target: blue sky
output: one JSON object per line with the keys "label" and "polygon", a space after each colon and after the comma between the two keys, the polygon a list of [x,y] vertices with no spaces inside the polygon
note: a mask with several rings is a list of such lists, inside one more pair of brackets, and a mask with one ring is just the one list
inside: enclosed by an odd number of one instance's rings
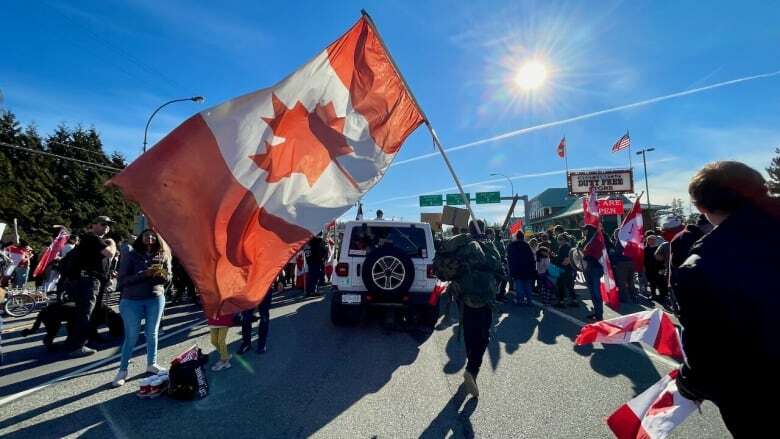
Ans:
{"label": "blue sky", "polygon": [[[6,63],[0,71],[3,106],[47,134],[58,124],[93,126],[100,132],[108,149],[122,151],[130,160],[140,153],[146,119],[157,105],[173,98],[203,94],[207,104],[180,103],[168,107],[151,123],[151,145],[193,113],[249,91],[270,86],[303,64],[354,24],[362,7],[370,13],[416,96],[447,148],[467,144],[510,132],[743,77],[780,71],[780,2],[735,2],[568,1],[449,2],[445,1],[292,2],[78,1],[4,2],[2,47]],[[687,202],[687,180],[702,164],[719,159],[739,159],[764,170],[780,142],[780,74],[559,125],[451,152],[450,159],[471,193],[494,189],[509,194],[509,183],[488,175],[497,172],[513,177],[515,191],[532,196],[549,187],[564,187],[563,162],[554,152],[562,135],[568,139],[570,168],[628,166],[627,153],[611,154],[610,146],[628,129],[635,147],[656,147],[648,156],[651,202],[668,202],[675,196]],[[440,156],[395,165],[363,201],[368,212],[382,207],[388,217],[419,218],[418,194],[451,192],[454,185]],[[547,83],[530,93],[517,91],[510,79],[519,66],[530,58],[544,61],[550,70]],[[422,127],[408,139],[396,160],[400,162],[433,152],[429,133]],[[507,204],[477,207],[477,215],[493,220],[506,213]],[[637,192],[645,186],[640,157],[634,156]]]}

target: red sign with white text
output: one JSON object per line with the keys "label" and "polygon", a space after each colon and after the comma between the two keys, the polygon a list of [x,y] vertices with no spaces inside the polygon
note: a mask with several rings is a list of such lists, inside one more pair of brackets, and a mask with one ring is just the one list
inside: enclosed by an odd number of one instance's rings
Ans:
{"label": "red sign with white text", "polygon": [[624,206],[622,200],[608,199],[603,200],[598,200],[598,206],[599,214],[603,216],[606,215],[624,215]]}

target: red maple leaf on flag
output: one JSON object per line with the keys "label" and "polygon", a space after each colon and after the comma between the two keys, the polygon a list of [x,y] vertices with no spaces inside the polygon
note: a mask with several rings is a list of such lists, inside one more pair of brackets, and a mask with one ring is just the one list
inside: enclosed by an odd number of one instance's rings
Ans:
{"label": "red maple leaf on flag", "polygon": [[337,157],[352,153],[353,149],[349,146],[343,133],[345,118],[337,116],[332,102],[322,106],[319,102],[311,113],[299,100],[289,109],[276,95],[272,93],[272,101],[274,116],[270,118],[262,118],[272,129],[275,137],[284,138],[284,141],[276,145],[265,142],[266,152],[250,156],[257,166],[267,171],[266,181],[270,183],[279,181],[296,173],[304,174],[312,187],[332,161],[347,177],[353,185],[358,186],[349,173],[336,161]]}

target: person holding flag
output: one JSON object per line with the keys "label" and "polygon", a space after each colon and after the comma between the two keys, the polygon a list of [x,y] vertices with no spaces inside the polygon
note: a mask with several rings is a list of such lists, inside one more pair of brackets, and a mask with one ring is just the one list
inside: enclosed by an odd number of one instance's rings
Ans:
{"label": "person holding flag", "polygon": [[604,245],[603,237],[595,225],[586,223],[583,229],[585,237],[585,244],[583,250],[584,255],[583,260],[585,268],[584,272],[586,280],[586,284],[592,298],[593,310],[592,314],[587,316],[588,320],[599,321],[603,320],[603,302],[600,290],[600,280],[604,273],[603,268],[599,260],[602,256]]}

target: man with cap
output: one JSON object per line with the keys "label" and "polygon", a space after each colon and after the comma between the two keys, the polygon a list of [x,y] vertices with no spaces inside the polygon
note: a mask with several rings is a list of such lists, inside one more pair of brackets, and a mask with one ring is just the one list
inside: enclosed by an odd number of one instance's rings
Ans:
{"label": "man with cap", "polygon": [[67,347],[72,356],[84,356],[93,354],[97,351],[86,346],[87,339],[90,333],[91,319],[100,291],[108,284],[110,269],[110,263],[117,251],[115,242],[106,236],[113,222],[108,216],[98,216],[91,223],[87,232],[81,236],[79,245],[73,250],[72,260],[65,275],[69,278],[68,289],[68,294],[75,303],[77,311],[72,331],[67,340]]}

